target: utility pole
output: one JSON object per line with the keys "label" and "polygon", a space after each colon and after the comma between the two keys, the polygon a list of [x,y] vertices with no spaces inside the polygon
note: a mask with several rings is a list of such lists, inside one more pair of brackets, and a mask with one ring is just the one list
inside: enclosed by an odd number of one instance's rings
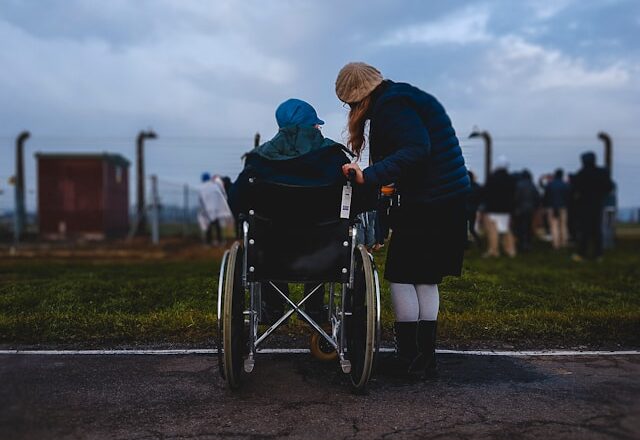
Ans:
{"label": "utility pole", "polygon": [[[615,245],[616,222],[617,200],[616,188],[614,188],[605,200],[603,212],[602,233],[603,247],[606,249],[612,249]],[[605,132],[599,132],[597,136],[604,143],[604,163],[611,177],[613,176],[612,163],[612,140],[609,134]]]}
{"label": "utility pole", "polygon": [[159,214],[160,216],[159,209],[160,209],[158,189],[158,180],[156,175],[151,175],[151,183],[152,187],[151,194],[152,199],[151,204],[151,230],[152,242],[155,246],[159,244]]}
{"label": "utility pole", "polygon": [[604,160],[605,166],[609,171],[612,175],[612,140],[609,134],[605,132],[599,132],[598,137],[604,144]]}
{"label": "utility pole", "polygon": [[[255,136],[254,137],[254,149],[258,147],[260,145],[260,141],[261,137],[259,132],[256,132]],[[246,153],[245,153],[241,156],[241,160],[244,162],[246,158],[246,157],[249,152]]]}
{"label": "utility pole", "polygon": [[484,178],[485,184],[491,172],[492,168],[492,138],[488,131],[479,131],[478,129],[474,129],[468,138],[473,138],[482,137],[484,141],[485,147],[485,174]]}
{"label": "utility pole", "polygon": [[15,164],[15,198],[14,202],[15,206],[14,211],[14,241],[17,245],[24,230],[26,222],[25,195],[24,162],[24,144],[30,136],[30,131],[22,131],[16,139]]}
{"label": "utility pole", "polygon": [[148,131],[141,131],[138,135],[136,140],[137,180],[137,209],[136,224],[134,232],[135,235],[142,235],[146,233],[146,224],[145,187],[144,153],[144,143],[146,139],[156,139],[157,135],[154,131],[150,130]]}

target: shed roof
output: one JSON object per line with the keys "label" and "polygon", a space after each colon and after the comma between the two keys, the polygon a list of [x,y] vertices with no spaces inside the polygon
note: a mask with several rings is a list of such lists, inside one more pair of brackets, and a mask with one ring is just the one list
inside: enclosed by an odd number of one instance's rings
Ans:
{"label": "shed roof", "polygon": [[36,152],[35,155],[36,159],[72,159],[70,160],[79,159],[95,159],[107,161],[117,165],[126,166],[130,166],[130,161],[120,154],[116,154],[104,152],[102,153],[46,153]]}

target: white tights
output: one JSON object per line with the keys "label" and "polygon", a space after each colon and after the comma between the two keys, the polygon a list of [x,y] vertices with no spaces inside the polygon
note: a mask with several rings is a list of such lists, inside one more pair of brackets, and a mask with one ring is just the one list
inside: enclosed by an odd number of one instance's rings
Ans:
{"label": "white tights", "polygon": [[408,284],[390,283],[391,297],[395,314],[395,318],[397,322],[413,322],[421,320],[436,321],[439,308],[439,297],[438,286],[435,284]]}

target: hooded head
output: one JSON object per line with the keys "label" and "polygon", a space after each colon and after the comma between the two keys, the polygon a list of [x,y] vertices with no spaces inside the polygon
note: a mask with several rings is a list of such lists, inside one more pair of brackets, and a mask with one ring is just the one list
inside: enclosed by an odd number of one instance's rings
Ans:
{"label": "hooded head", "polygon": [[586,152],[581,155],[581,159],[583,167],[595,167],[596,163],[596,157],[595,153],[591,152]]}
{"label": "hooded head", "polygon": [[316,125],[322,125],[325,123],[318,116],[314,108],[308,103],[302,100],[293,98],[285,101],[278,106],[275,113],[276,118],[279,128],[292,127],[290,126],[307,127],[312,127]]}

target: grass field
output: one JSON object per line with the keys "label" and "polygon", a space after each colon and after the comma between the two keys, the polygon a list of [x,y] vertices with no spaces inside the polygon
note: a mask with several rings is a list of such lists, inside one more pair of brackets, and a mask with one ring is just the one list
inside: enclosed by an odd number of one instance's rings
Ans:
{"label": "grass field", "polygon": [[[69,258],[41,259],[0,259],[0,344],[7,347],[32,345],[98,347],[147,344],[179,344],[205,346],[211,343],[215,325],[215,299],[219,258],[200,258],[186,260],[168,258],[152,261],[131,258],[94,260]],[[440,340],[443,346],[528,347],[536,348],[551,347],[640,347],[640,237],[620,240],[617,249],[607,254],[603,262],[571,263],[568,253],[553,252],[541,242],[535,252],[512,259],[482,259],[478,250],[469,251],[463,277],[447,279],[441,286]],[[383,288],[383,321],[387,338],[393,320],[387,284]],[[293,333],[303,332],[302,326],[294,321],[288,330]],[[384,253],[376,256],[381,274],[384,269]]]}

